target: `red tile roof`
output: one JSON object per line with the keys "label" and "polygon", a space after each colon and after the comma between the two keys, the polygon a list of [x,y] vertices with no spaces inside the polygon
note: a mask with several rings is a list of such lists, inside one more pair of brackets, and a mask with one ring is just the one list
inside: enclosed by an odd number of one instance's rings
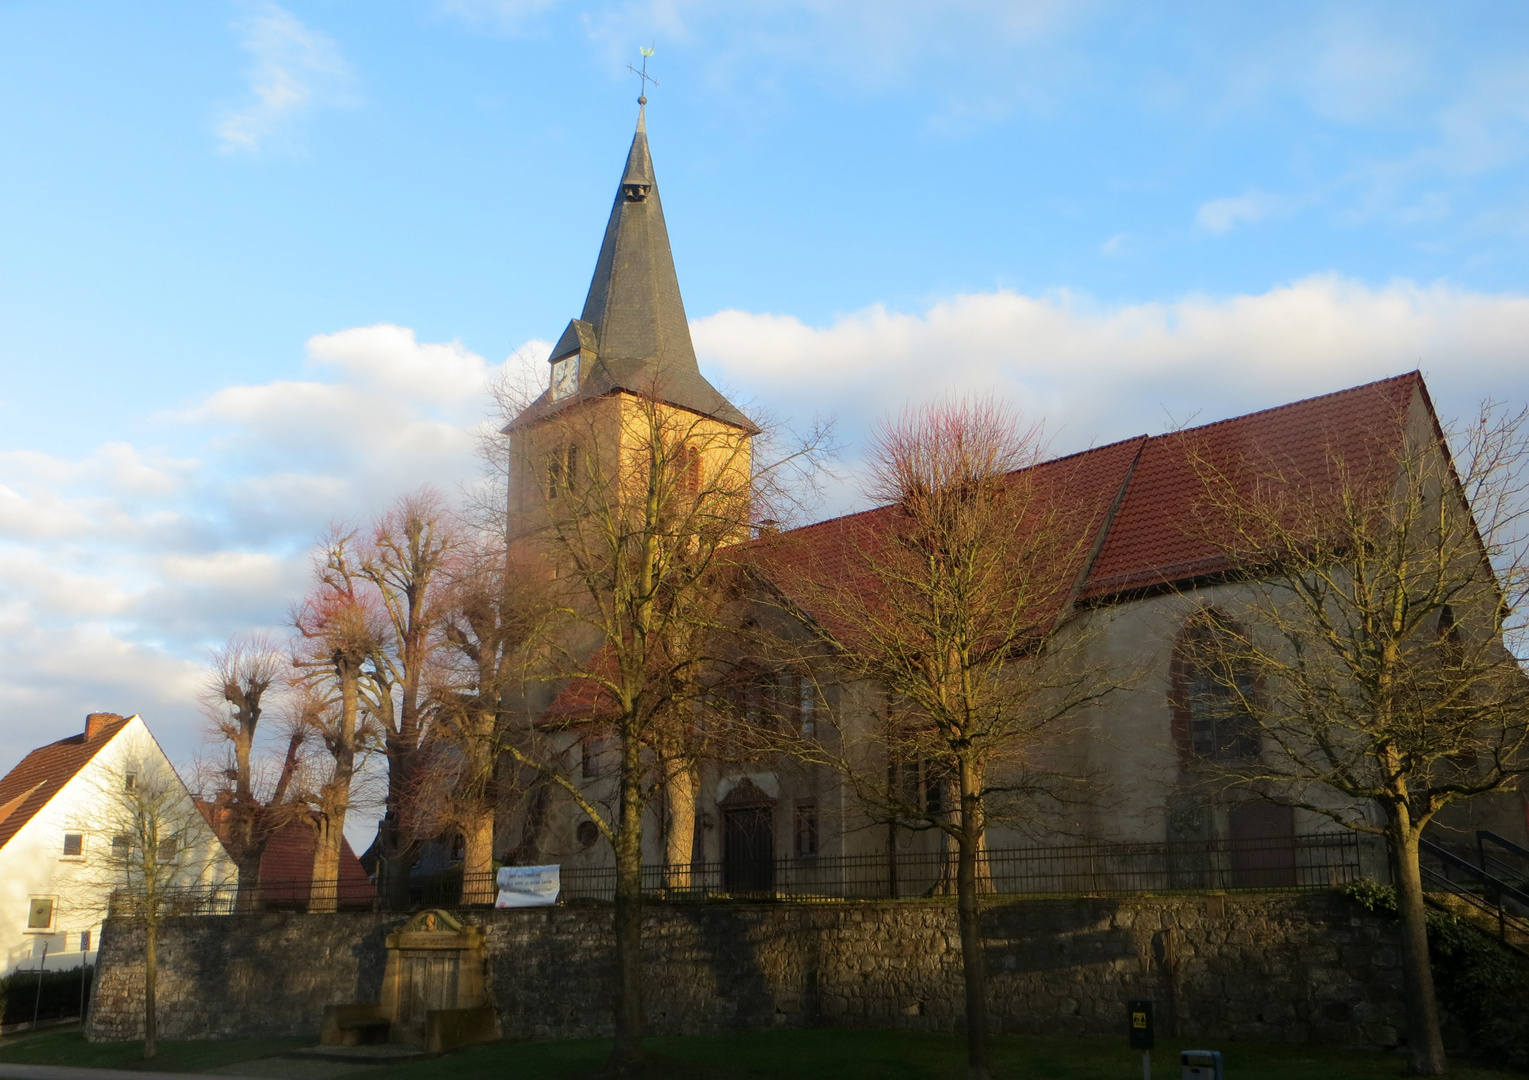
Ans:
{"label": "red tile roof", "polygon": [[1251,458],[1273,463],[1311,482],[1319,482],[1335,452],[1352,460],[1365,444],[1397,435],[1398,423],[1416,394],[1426,395],[1420,373],[1413,373],[1174,433],[1148,439],[1121,506],[1086,583],[1084,597],[1098,598],[1191,579],[1228,568],[1214,547],[1191,529],[1201,485],[1195,473],[1195,458],[1216,469],[1235,474],[1243,460]]}
{"label": "red tile roof", "polygon": [[0,780],[0,848],[4,845],[129,722],[130,718],[117,717],[92,725],[92,738],[87,740],[84,734],[74,735],[34,750]]}
{"label": "red tile roof", "polygon": [[[262,853],[259,874],[263,898],[267,900],[307,900],[312,877],[313,858],[316,850],[316,830],[299,814],[271,832]],[[339,873],[341,896],[348,901],[370,898],[374,893],[374,886],[347,840],[342,837]],[[221,840],[226,840],[230,819],[229,808],[223,803],[198,800],[197,806]]]}
{"label": "red tile roof", "polygon": [[[266,901],[295,900],[306,902],[312,877],[313,859],[316,846],[316,831],[305,822],[298,820],[289,823],[271,834],[261,858],[260,870],[261,896]],[[349,903],[371,898],[375,892],[375,888],[347,840],[342,840],[339,871],[339,893],[342,900]]]}
{"label": "red tile roof", "polygon": [[[1190,527],[1200,486],[1193,462],[1196,457],[1214,468],[1235,472],[1239,462],[1250,457],[1276,462],[1298,477],[1319,478],[1335,452],[1347,456],[1399,431],[1398,421],[1418,394],[1431,415],[1432,408],[1420,373],[1412,373],[1165,435],[1141,436],[1039,464],[1029,469],[1038,485],[1067,498],[1086,543],[1078,545],[1087,553],[1077,568],[1078,598],[1099,601],[1227,570],[1223,557]],[[788,598],[816,618],[827,618],[809,600],[808,582],[843,582],[854,575],[871,580],[863,568],[895,519],[895,507],[882,507],[820,522],[742,545],[738,552]],[[574,681],[559,694],[548,713],[567,719],[597,714],[601,695],[592,683]]]}

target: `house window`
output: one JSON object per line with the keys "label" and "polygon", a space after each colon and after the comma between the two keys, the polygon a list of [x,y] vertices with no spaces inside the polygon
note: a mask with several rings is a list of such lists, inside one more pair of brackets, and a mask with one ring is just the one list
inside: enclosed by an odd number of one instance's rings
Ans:
{"label": "house window", "polygon": [[815,799],[798,800],[795,806],[794,821],[794,852],[797,857],[809,857],[818,855],[819,845],[819,828],[817,804]]}
{"label": "house window", "polygon": [[54,912],[54,898],[34,897],[30,899],[27,930],[52,930]]}
{"label": "house window", "polygon": [[156,855],[157,862],[164,864],[175,862],[177,854],[177,841],[172,838],[161,841],[158,845]]}
{"label": "house window", "polygon": [[119,862],[124,862],[129,859],[132,848],[132,842],[130,836],[120,834],[113,837],[112,844],[112,858]]}
{"label": "house window", "polygon": [[80,951],[82,954],[91,952],[92,934],[90,930],[81,931],[80,938]]}
{"label": "house window", "polygon": [[127,772],[124,776],[124,790],[131,791],[136,790],[136,786],[138,777],[136,772]]}
{"label": "house window", "polygon": [[77,833],[65,833],[63,839],[63,856],[67,858],[77,858],[83,856],[83,834]]}

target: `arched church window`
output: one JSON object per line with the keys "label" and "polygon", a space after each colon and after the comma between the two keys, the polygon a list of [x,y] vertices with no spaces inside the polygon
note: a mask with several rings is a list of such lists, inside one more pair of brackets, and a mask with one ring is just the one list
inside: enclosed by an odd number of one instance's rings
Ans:
{"label": "arched church window", "polygon": [[1171,674],[1175,740],[1182,758],[1226,764],[1255,759],[1262,749],[1252,706],[1257,698],[1257,681],[1251,664],[1239,644],[1244,640],[1240,629],[1216,612],[1207,612],[1193,618],[1183,629],[1175,646]]}

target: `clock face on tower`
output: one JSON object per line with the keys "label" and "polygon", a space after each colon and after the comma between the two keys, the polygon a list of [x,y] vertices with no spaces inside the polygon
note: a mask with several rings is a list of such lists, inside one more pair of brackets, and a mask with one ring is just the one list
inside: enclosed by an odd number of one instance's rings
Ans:
{"label": "clock face on tower", "polygon": [[576,353],[555,362],[551,369],[551,400],[557,401],[567,397],[577,391],[579,383],[579,354]]}

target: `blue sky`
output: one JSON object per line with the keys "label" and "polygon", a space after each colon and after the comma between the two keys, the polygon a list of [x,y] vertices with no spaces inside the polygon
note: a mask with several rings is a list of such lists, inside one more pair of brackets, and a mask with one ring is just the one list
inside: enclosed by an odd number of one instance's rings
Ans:
{"label": "blue sky", "polygon": [[[637,47],[655,47],[649,128],[683,289],[704,366],[743,401],[788,420],[838,414],[849,475],[866,424],[909,399],[991,388],[1046,419],[1059,450],[1280,403],[1421,366],[1447,413],[1486,397],[1529,398],[1529,9],[1520,4],[1198,4],[627,0],[473,0],[139,3],[0,0],[0,696],[0,768],[40,740],[76,731],[87,708],[142,711],[178,757],[196,752],[194,684],[207,647],[248,626],[275,625],[302,582],[305,545],[327,520],[375,514],[393,494],[427,481],[450,491],[472,478],[471,435],[487,414],[482,382],[502,364],[529,369],[580,306],[635,115]],[[825,509],[853,505],[848,481]]]}

